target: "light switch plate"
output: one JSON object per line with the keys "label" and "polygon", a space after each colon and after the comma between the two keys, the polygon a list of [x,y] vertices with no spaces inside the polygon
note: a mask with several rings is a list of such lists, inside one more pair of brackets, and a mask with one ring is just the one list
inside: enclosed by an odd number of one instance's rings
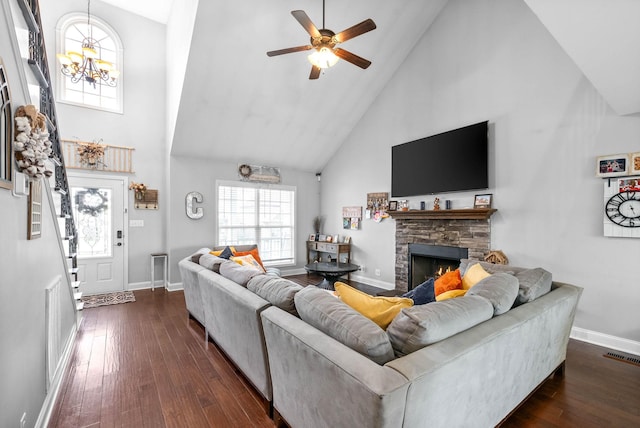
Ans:
{"label": "light switch plate", "polygon": [[144,227],[144,220],[130,220],[129,223],[129,227]]}

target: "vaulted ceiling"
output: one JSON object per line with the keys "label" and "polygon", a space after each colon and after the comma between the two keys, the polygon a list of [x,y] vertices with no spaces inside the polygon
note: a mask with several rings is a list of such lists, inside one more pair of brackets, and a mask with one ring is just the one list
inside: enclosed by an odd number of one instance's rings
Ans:
{"label": "vaulted ceiling", "polygon": [[[377,29],[344,43],[342,47],[373,62],[366,71],[344,61],[327,70],[317,81],[308,80],[310,65],[304,52],[268,58],[266,51],[308,44],[309,36],[291,14],[291,10],[304,9],[318,28],[322,28],[322,0],[296,0],[225,2],[199,0],[198,8],[172,147],[172,154],[206,157],[225,161],[294,168],[305,171],[320,171],[339,148],[379,93],[438,15],[448,0],[412,1],[360,0],[326,1],[326,27],[337,32],[369,18],[375,21]],[[615,111],[620,114],[640,113],[640,26],[633,21],[640,15],[640,0],[524,0]],[[103,0],[128,10],[143,1]],[[169,15],[158,10],[172,1],[165,0],[152,7],[157,15]],[[430,67],[429,60],[425,58],[423,67]]]}

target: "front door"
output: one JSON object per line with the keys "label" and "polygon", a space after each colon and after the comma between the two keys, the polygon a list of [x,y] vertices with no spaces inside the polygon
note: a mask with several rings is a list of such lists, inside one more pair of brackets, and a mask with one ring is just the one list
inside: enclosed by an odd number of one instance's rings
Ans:
{"label": "front door", "polygon": [[100,294],[125,290],[126,277],[125,268],[126,253],[125,244],[126,209],[124,200],[126,179],[121,177],[93,176],[69,173],[69,180],[74,218],[78,234],[77,256],[78,276],[81,291],[86,295]]}

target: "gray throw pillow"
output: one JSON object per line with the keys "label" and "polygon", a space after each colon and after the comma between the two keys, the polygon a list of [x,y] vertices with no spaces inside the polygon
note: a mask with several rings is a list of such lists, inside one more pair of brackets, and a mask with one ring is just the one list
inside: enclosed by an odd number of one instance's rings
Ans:
{"label": "gray throw pillow", "polygon": [[467,269],[478,262],[488,273],[493,274],[501,272],[515,275],[519,282],[519,292],[514,305],[517,306],[532,301],[541,296],[549,292],[551,288],[552,278],[551,273],[541,268],[532,268],[532,269],[507,265],[498,265],[478,260],[462,259],[460,265],[460,272],[463,277]]}
{"label": "gray throw pillow", "polygon": [[534,300],[550,291],[552,282],[552,274],[549,272],[541,268],[534,268],[521,271],[515,275],[519,282],[519,290],[515,305],[517,306]]}
{"label": "gray throw pillow", "polygon": [[220,264],[220,274],[224,277],[244,287],[246,287],[250,279],[257,275],[263,275],[263,272],[252,267],[243,266],[233,261],[227,260]]}
{"label": "gray throw pillow", "polygon": [[199,260],[199,264],[204,267],[217,273],[219,273],[219,269],[221,264],[227,260],[213,255],[208,253],[205,253],[200,256]]}
{"label": "gray throw pillow", "polygon": [[469,296],[465,296],[402,309],[400,313],[396,316],[387,329],[388,334],[397,356],[405,355],[466,330],[493,317],[494,310],[493,305],[485,298],[478,296]]}
{"label": "gray throw pillow", "polygon": [[505,273],[497,273],[481,280],[468,290],[466,296],[476,295],[484,298],[490,301],[494,308],[494,315],[500,315],[508,311],[512,308],[518,294],[519,289],[518,280],[515,276]]}
{"label": "gray throw pillow", "polygon": [[269,302],[273,305],[296,316],[298,316],[295,306],[294,297],[296,293],[303,289],[302,286],[284,278],[275,277],[271,275],[257,275],[250,279],[246,288]]}
{"label": "gray throw pillow", "polygon": [[381,365],[395,358],[392,346],[386,333],[375,323],[362,315],[340,300],[326,291],[313,286],[308,286],[294,295],[296,308],[302,320],[336,340]]}

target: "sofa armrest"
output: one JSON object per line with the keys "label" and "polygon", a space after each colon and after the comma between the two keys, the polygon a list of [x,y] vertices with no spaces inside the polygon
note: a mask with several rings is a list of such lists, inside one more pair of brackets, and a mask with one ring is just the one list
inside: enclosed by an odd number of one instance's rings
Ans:
{"label": "sofa armrest", "polygon": [[[417,426],[428,417],[431,426],[436,427],[464,426],[470,419],[478,426],[495,426],[517,406],[565,360],[570,331],[582,289],[568,284],[554,283],[552,291],[533,301],[520,306],[449,338],[387,363],[388,367],[394,368],[412,381],[407,399],[405,422],[406,426]],[[420,397],[430,397],[427,401]]]}
{"label": "sofa armrest", "polygon": [[269,377],[267,360],[262,331],[260,312],[271,304],[240,285],[220,275],[208,270],[199,271],[199,282],[202,290],[205,316],[205,324],[207,332],[216,343],[234,363],[261,394],[266,400],[271,400],[271,387]]}
{"label": "sofa armrest", "polygon": [[183,286],[186,308],[193,318],[194,318],[204,326],[205,322],[205,317],[202,299],[203,299],[198,280],[198,273],[203,270],[205,270],[205,268],[191,261],[191,257],[188,257],[181,260],[178,264]]}
{"label": "sofa armrest", "polygon": [[402,426],[405,402],[409,384],[406,378],[394,370],[377,364],[292,315],[275,307],[269,307],[261,313],[273,388],[273,405],[291,426],[317,426],[346,427],[360,426],[375,427],[391,427]]}

